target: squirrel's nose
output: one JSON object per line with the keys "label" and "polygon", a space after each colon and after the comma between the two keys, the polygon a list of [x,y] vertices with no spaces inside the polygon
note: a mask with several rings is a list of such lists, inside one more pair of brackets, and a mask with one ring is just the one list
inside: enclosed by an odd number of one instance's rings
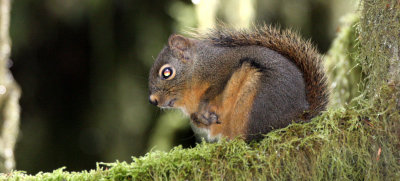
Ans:
{"label": "squirrel's nose", "polygon": [[149,101],[150,103],[156,106],[158,105],[158,101],[156,97],[157,96],[151,95],[150,94]]}

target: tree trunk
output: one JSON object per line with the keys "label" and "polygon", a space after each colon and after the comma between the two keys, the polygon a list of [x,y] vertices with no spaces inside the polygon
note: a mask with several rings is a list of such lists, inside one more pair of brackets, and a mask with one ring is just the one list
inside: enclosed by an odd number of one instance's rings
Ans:
{"label": "tree trunk", "polygon": [[[365,89],[366,93],[371,100],[380,99],[381,87],[388,84],[390,86],[394,89],[395,99],[399,99],[400,77],[400,61],[399,57],[400,29],[400,1],[396,0],[381,1],[375,0],[364,0],[362,14],[359,27],[359,39],[361,48],[359,57],[363,72],[367,75]],[[397,104],[399,104],[399,100],[397,100]]]}
{"label": "tree trunk", "polygon": [[13,77],[9,69],[11,62],[9,59],[11,50],[11,46],[9,34],[10,12],[10,0],[0,0],[0,110],[2,127],[0,141],[0,156],[1,160],[0,165],[0,172],[8,172],[15,168],[14,152],[14,148],[18,134],[19,130],[19,126],[20,106],[19,108],[20,89]]}

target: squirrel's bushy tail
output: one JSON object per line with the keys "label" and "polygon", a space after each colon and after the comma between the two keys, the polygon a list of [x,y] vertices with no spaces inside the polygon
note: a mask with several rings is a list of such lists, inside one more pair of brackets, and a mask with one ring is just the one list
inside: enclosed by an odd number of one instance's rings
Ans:
{"label": "squirrel's bushy tail", "polygon": [[263,46],[275,51],[286,57],[295,63],[299,68],[303,74],[306,85],[306,90],[307,100],[310,105],[308,112],[305,113],[303,118],[308,119],[312,118],[325,109],[328,102],[329,93],[328,92],[327,82],[322,65],[322,57],[311,43],[310,41],[305,41],[296,33],[290,30],[282,30],[269,25],[265,25],[260,27],[255,26],[249,30],[235,30],[223,26],[219,26],[205,34],[196,36],[202,39],[207,39],[220,46],[228,46],[232,47],[237,46],[243,46],[254,45]]}

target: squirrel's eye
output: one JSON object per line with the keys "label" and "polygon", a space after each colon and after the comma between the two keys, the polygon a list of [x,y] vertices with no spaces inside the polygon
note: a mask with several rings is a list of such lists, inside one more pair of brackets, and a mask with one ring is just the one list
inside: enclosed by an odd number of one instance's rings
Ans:
{"label": "squirrel's eye", "polygon": [[160,77],[166,80],[170,80],[170,79],[174,78],[175,74],[175,70],[171,65],[167,64],[163,66],[160,69],[159,73]]}
{"label": "squirrel's eye", "polygon": [[164,68],[162,72],[162,75],[164,79],[165,79],[169,78],[172,74],[172,69],[168,67],[166,68]]}

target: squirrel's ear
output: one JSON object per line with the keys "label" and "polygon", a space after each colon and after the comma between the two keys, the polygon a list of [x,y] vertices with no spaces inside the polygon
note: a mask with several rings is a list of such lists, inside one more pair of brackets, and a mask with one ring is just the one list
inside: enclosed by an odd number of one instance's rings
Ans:
{"label": "squirrel's ear", "polygon": [[170,48],[175,49],[182,51],[189,49],[192,44],[191,40],[190,39],[185,37],[181,35],[176,34],[172,34],[169,38],[168,40],[168,44]]}

